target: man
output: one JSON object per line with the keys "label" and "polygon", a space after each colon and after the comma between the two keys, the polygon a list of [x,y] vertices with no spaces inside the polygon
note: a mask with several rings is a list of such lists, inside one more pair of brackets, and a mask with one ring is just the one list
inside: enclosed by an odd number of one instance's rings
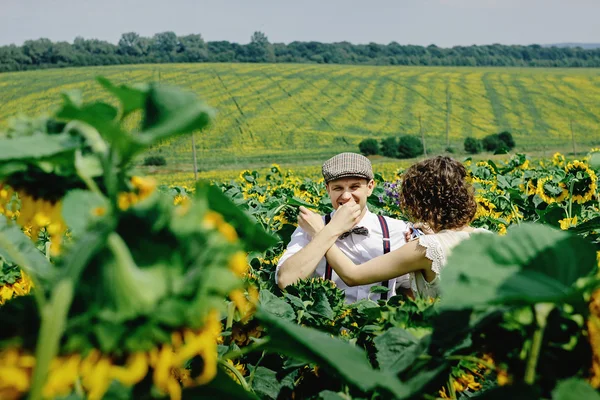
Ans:
{"label": "man", "polygon": [[[410,229],[404,221],[378,216],[369,211],[367,207],[367,199],[373,191],[375,185],[372,167],[369,159],[359,154],[351,153],[341,153],[326,161],[321,168],[326,185],[326,189],[335,211],[345,203],[356,202],[360,207],[361,213],[358,224],[350,231],[340,237],[335,244],[354,262],[360,264],[402,246],[406,242],[405,233]],[[327,264],[325,256],[328,249],[306,247],[312,239],[308,234],[298,227],[293,234],[285,252],[280,259],[276,271],[276,282],[281,289],[302,279],[312,276],[320,276],[331,280],[341,289],[345,291],[346,302],[351,303],[369,296],[371,285],[348,287]],[[383,300],[396,294],[396,286],[409,289],[408,274],[396,279],[378,284],[389,288],[389,292],[381,295]],[[331,215],[325,217],[325,224],[329,221]],[[380,295],[372,295],[371,299],[377,299]]]}

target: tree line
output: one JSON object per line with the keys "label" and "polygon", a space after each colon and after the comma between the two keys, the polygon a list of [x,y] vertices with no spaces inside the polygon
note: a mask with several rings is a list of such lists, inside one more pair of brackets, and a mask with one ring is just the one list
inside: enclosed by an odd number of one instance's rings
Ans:
{"label": "tree line", "polygon": [[124,33],[117,44],[95,39],[76,38],[73,42],[54,42],[45,38],[25,41],[22,46],[12,45],[0,46],[0,72],[62,67],[152,63],[206,62],[303,63],[375,65],[432,66],[510,66],[533,67],[600,67],[600,49],[588,49],[564,47],[545,47],[538,45],[489,45],[457,46],[450,48],[441,48],[434,45],[427,46],[403,45],[393,42],[386,45],[374,43],[364,44],[354,44],[347,42],[329,43],[311,42],[271,43],[263,32],[255,32],[248,44],[240,44],[227,41],[205,41],[200,34],[177,36],[173,31],[156,33],[153,37],[144,37],[134,32]]}

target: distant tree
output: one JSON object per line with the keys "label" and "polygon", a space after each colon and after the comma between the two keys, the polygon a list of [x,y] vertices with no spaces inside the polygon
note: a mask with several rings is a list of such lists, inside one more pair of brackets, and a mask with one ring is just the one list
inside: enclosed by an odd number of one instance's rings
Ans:
{"label": "distant tree", "polygon": [[500,146],[501,142],[497,134],[491,134],[486,136],[481,140],[484,150],[489,151],[494,151]]}
{"label": "distant tree", "polygon": [[251,37],[251,41],[247,47],[248,56],[250,60],[248,61],[261,62],[270,62],[274,61],[274,55],[273,48],[268,39],[266,35],[262,32],[256,30]]}
{"label": "distant tree", "polygon": [[390,137],[383,139],[380,146],[381,150],[381,154],[387,157],[394,158],[398,158],[398,141],[396,137]]}
{"label": "distant tree", "polygon": [[153,50],[157,53],[161,60],[168,61],[172,61],[178,46],[178,39],[175,33],[170,31],[159,33],[154,35],[153,40],[152,46]]}
{"label": "distant tree", "polygon": [[141,53],[143,56],[147,56],[151,51],[152,43],[153,43],[151,38],[144,37],[140,37],[138,43]]}
{"label": "distant tree", "polygon": [[121,54],[134,56],[138,56],[143,54],[140,44],[140,35],[134,32],[123,33],[118,43],[118,49]]}
{"label": "distant tree", "polygon": [[398,158],[404,159],[405,158],[413,158],[422,155],[424,151],[423,145],[421,141],[417,136],[409,135],[404,135],[399,138],[398,143]]}
{"label": "distant tree", "polygon": [[266,34],[260,31],[256,31],[252,34],[250,43],[262,46],[266,46],[270,44],[270,43]]}
{"label": "distant tree", "polygon": [[58,42],[52,44],[47,54],[48,62],[55,64],[71,64],[75,57],[75,54],[72,46],[67,42]]}
{"label": "distant tree", "polygon": [[[173,32],[161,32],[150,38],[141,36],[135,32],[127,32],[122,35],[117,45],[96,39],[75,38],[73,44],[52,42],[48,39],[27,40],[22,46],[0,46],[0,72],[61,66],[102,65],[155,62],[277,62],[384,65],[496,66],[579,67],[600,67],[600,48],[593,49],[513,45],[459,46],[444,48],[433,45],[427,46],[401,45],[395,42],[384,45],[376,43],[354,44],[347,42],[330,43],[312,42],[271,43],[265,33],[258,31],[252,34],[249,45],[222,41],[205,43],[200,34],[193,34],[179,37]],[[505,135],[503,142],[510,149],[513,145],[509,135]]]}
{"label": "distant tree", "polygon": [[207,48],[210,61],[223,62],[231,62],[235,60],[236,56],[236,51],[232,43],[225,41],[216,41],[212,42],[207,42]]}
{"label": "distant tree", "polygon": [[483,149],[483,147],[481,141],[475,138],[471,137],[467,137],[464,141],[464,151],[470,154],[476,154],[480,153]]}
{"label": "distant tree", "polygon": [[374,139],[365,139],[359,143],[359,149],[361,153],[362,154],[366,156],[379,154],[379,147],[378,142]]}
{"label": "distant tree", "polygon": [[504,131],[498,134],[498,138],[504,143],[509,150],[512,150],[515,146],[516,144],[511,133],[507,131]]}
{"label": "distant tree", "polygon": [[30,58],[26,56],[23,52],[23,48],[15,45],[9,45],[7,46],[0,46],[0,72],[15,71],[23,69],[30,63]]}
{"label": "distant tree", "polygon": [[35,65],[39,65],[50,62],[49,61],[50,50],[52,46],[52,41],[46,38],[42,38],[37,40],[29,40],[24,42],[23,47],[23,53],[30,58],[31,64]]}
{"label": "distant tree", "polygon": [[208,59],[208,53],[206,44],[200,34],[192,34],[180,37],[179,38],[177,52],[181,57],[181,61],[192,62],[204,61]]}
{"label": "distant tree", "polygon": [[504,154],[508,153],[510,149],[509,149],[502,141],[500,145],[494,152],[494,154]]}
{"label": "distant tree", "polygon": [[166,159],[162,156],[149,156],[144,158],[143,165],[148,166],[163,166],[167,164]]}

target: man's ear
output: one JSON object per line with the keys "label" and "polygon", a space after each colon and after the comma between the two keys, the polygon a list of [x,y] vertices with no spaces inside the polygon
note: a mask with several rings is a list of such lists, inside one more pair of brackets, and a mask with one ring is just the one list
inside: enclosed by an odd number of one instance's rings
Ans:
{"label": "man's ear", "polygon": [[372,193],[374,189],[375,185],[375,182],[372,178],[367,184],[368,191],[368,195],[369,197]]}

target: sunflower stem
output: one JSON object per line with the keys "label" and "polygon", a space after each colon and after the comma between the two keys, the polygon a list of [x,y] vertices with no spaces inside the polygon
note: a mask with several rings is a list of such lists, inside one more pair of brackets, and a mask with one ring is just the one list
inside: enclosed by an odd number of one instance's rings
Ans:
{"label": "sunflower stem", "polygon": [[48,261],[50,261],[50,256],[51,240],[49,239],[45,244],[45,256]]}
{"label": "sunflower stem", "polygon": [[77,175],[79,176],[86,185],[90,191],[104,197],[104,195],[92,178],[87,175],[83,170],[81,163],[83,162],[81,151],[77,150],[75,157],[76,161],[75,162],[75,167]]}
{"label": "sunflower stem", "polygon": [[231,328],[233,324],[233,320],[235,312],[235,305],[233,302],[229,302],[227,306],[227,312],[226,329],[227,329]]}
{"label": "sunflower stem", "polygon": [[574,180],[572,180],[570,184],[569,195],[568,215],[569,220],[571,220],[572,216],[572,212],[573,194],[574,184]]}
{"label": "sunflower stem", "polygon": [[267,338],[263,339],[254,339],[254,343],[248,346],[244,347],[239,350],[234,350],[227,353],[222,356],[221,359],[225,360],[229,359],[233,360],[252,352],[258,350],[262,349],[270,340]]}
{"label": "sunflower stem", "polygon": [[[486,367],[492,370],[496,370],[496,366],[489,362],[480,358],[474,356],[458,355],[445,356],[445,360],[466,361],[473,362],[484,365]],[[433,358],[432,356],[428,355],[421,355],[416,358],[422,360],[429,360]]]}
{"label": "sunflower stem", "polygon": [[106,187],[108,196],[111,202],[113,210],[118,210],[118,192],[119,188],[116,173],[116,162],[115,164],[116,153],[114,149],[111,149],[108,153],[107,157],[103,158],[104,179],[104,183]]}
{"label": "sunflower stem", "polygon": [[480,358],[473,356],[469,356],[454,355],[450,356],[447,356],[446,359],[449,360],[461,360],[473,362],[480,364],[492,370],[496,370],[496,366],[489,362]]}
{"label": "sunflower stem", "polygon": [[456,400],[456,393],[454,385],[454,380],[452,376],[450,376],[448,380],[447,385],[449,391],[449,395],[450,399],[452,399]]}
{"label": "sunflower stem", "polygon": [[77,378],[75,381],[74,386],[74,390],[76,394],[83,398],[84,398],[85,394],[84,390],[82,385],[81,378]]}
{"label": "sunflower stem", "polygon": [[527,360],[524,378],[524,382],[529,385],[535,384],[537,365],[542,344],[544,331],[546,326],[548,316],[554,307],[554,304],[542,303],[534,305],[533,309],[535,317],[535,321],[536,327],[532,339],[531,346]]}
{"label": "sunflower stem", "polygon": [[219,364],[227,369],[231,372],[232,372],[243,388],[247,391],[251,391],[251,389],[245,379],[237,369],[226,361],[219,359],[218,362]]}
{"label": "sunflower stem", "polygon": [[41,326],[35,351],[36,364],[33,373],[32,383],[29,400],[41,400],[44,386],[48,375],[51,362],[58,353],[60,344],[60,340],[65,328],[68,312],[73,298],[74,290],[74,285],[72,280],[68,279],[64,279],[57,284],[52,292],[50,301],[41,311]]}
{"label": "sunflower stem", "polygon": [[263,351],[260,358],[259,359],[251,372],[248,380],[248,384],[251,386],[254,379],[255,374],[256,370],[266,354],[266,351]]}

